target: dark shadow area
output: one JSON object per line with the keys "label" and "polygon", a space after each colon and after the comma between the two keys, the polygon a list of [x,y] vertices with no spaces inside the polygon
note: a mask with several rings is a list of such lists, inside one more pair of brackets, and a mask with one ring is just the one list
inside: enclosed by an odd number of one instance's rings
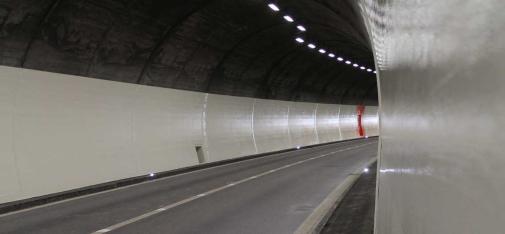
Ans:
{"label": "dark shadow area", "polygon": [[349,191],[335,211],[333,213],[320,233],[325,234],[373,234],[374,222],[375,201],[377,166],[375,162],[370,168],[368,173],[363,173],[358,180]]}
{"label": "dark shadow area", "polygon": [[[352,67],[327,56],[330,52],[370,68],[374,68],[374,61],[368,36],[355,1],[351,0],[334,1],[328,0],[267,1],[259,0],[176,0],[172,1],[154,0],[8,0],[0,2],[0,65],[11,66],[130,83],[228,95],[295,101],[331,103],[377,105],[377,88],[375,75]],[[328,54],[321,54],[295,42],[296,37],[302,37],[307,41],[327,50]],[[281,8],[281,12],[274,12],[267,7],[268,2],[275,2]],[[290,24],[282,18],[286,14],[291,15],[296,21]],[[308,31],[300,32],[296,25],[303,25]]]}

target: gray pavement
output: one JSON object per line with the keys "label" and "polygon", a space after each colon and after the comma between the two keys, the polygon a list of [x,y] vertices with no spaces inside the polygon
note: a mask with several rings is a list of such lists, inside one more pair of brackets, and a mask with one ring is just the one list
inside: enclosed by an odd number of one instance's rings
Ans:
{"label": "gray pavement", "polygon": [[0,216],[0,233],[92,233],[98,231],[113,233],[249,233],[292,233],[330,192],[344,180],[348,174],[363,166],[377,154],[377,139],[367,139],[339,143],[294,151],[220,166],[174,176],[43,207],[33,209],[13,214]]}

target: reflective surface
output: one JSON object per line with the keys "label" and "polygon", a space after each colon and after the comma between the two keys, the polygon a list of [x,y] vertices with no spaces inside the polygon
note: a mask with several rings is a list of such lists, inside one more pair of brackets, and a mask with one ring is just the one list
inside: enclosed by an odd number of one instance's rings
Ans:
{"label": "reflective surface", "polygon": [[504,164],[505,137],[503,130],[505,119],[505,106],[503,102],[505,95],[505,45],[503,41],[505,37],[505,2],[500,0],[476,1],[451,0],[437,1],[387,0],[383,1],[363,0],[361,5],[374,46],[379,72],[381,99],[381,150],[376,231],[377,234],[504,233],[505,209],[505,179]]}

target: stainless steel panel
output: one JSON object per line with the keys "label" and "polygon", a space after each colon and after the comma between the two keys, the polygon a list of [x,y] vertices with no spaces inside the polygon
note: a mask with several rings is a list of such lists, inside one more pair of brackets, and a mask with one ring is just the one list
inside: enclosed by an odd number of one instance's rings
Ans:
{"label": "stainless steel panel", "polygon": [[382,1],[362,0],[360,4],[373,43],[379,74],[381,101],[381,148],[376,230],[378,234],[504,233],[505,209],[505,149],[503,129],[505,124],[505,78],[505,29],[505,1],[499,0],[474,1],[452,0],[433,0],[423,1],[401,0],[386,0]]}

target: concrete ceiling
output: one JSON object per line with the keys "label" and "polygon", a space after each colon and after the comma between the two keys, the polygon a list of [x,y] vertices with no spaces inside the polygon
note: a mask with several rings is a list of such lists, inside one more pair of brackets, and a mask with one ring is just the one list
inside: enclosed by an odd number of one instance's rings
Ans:
{"label": "concrete ceiling", "polygon": [[[355,104],[377,104],[377,88],[375,76],[338,62],[294,42],[294,38],[301,34],[294,25],[284,21],[281,14],[271,11],[264,0],[0,0],[0,64],[6,65],[132,83],[229,95],[312,102]],[[374,68],[369,39],[353,0],[280,0],[275,3],[309,29],[301,36],[339,55],[369,67]]]}

